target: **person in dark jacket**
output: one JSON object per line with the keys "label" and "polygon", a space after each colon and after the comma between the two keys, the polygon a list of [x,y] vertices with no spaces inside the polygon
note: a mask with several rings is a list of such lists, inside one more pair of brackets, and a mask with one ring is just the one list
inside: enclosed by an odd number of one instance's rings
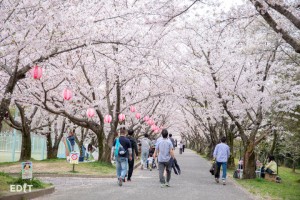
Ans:
{"label": "person in dark jacket", "polygon": [[129,167],[128,172],[127,181],[131,181],[132,173],[133,173],[134,163],[134,151],[136,155],[136,159],[138,159],[138,150],[137,143],[134,137],[133,136],[134,132],[131,128],[129,131],[128,129],[128,133],[127,137],[130,141],[133,152],[132,155],[132,160],[128,160],[128,165]]}
{"label": "person in dark jacket", "polygon": [[122,187],[122,183],[125,182],[125,177],[127,173],[127,170],[128,160],[132,160],[132,150],[130,140],[125,136],[126,130],[123,126],[121,129],[120,127],[120,137],[115,139],[112,146],[111,155],[111,160],[113,160],[115,156],[116,166],[116,168],[118,181],[118,185]]}

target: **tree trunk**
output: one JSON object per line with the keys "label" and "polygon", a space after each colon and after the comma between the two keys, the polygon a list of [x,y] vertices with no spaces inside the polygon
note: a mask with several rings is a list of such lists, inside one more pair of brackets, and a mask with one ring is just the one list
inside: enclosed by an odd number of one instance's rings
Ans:
{"label": "tree trunk", "polygon": [[275,129],[274,132],[274,136],[272,146],[269,153],[270,155],[274,155],[274,152],[276,147],[278,135]]}
{"label": "tree trunk", "polygon": [[255,148],[254,142],[251,142],[247,144],[244,149],[246,149],[244,156],[243,173],[243,179],[252,179],[256,178],[255,169],[256,161],[255,163],[255,159],[254,146]]}
{"label": "tree trunk", "polygon": [[55,141],[54,145],[52,144],[51,133],[48,133],[46,138],[47,140],[47,159],[56,159],[57,157],[59,145],[59,141]]}
{"label": "tree trunk", "polygon": [[227,165],[229,169],[235,169],[234,156],[234,134],[230,131],[229,133],[228,131],[227,141],[228,145],[230,148],[230,157],[229,157]]}
{"label": "tree trunk", "polygon": [[208,147],[208,149],[206,157],[210,159],[214,158],[213,157],[213,155],[214,149],[216,145],[215,145],[211,143],[210,143]]}
{"label": "tree trunk", "polygon": [[29,130],[27,129],[23,129],[22,134],[22,142],[21,149],[20,160],[18,161],[26,161],[31,159],[31,135]]}

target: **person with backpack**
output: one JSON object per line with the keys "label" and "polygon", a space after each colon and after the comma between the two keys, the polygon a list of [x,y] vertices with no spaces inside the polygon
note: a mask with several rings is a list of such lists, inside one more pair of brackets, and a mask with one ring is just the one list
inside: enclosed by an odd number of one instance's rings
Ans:
{"label": "person with backpack", "polygon": [[[158,154],[159,179],[160,179],[161,186],[162,188],[166,187],[170,187],[169,182],[171,178],[171,171],[173,162],[172,162],[175,158],[174,153],[173,146],[170,140],[168,140],[168,133],[167,129],[163,129],[161,133],[162,134],[162,138],[159,142],[158,140],[153,157],[155,159]],[[167,174],[166,178],[164,177],[164,173],[165,169]]]}
{"label": "person with backpack", "polygon": [[131,128],[129,131],[128,129],[128,133],[127,138],[130,140],[131,146],[133,150],[132,156],[132,160],[128,160],[128,168],[129,166],[128,172],[127,181],[131,181],[131,177],[133,172],[134,164],[134,153],[135,151],[136,157],[137,160],[138,158],[138,150],[137,143],[134,137],[133,136],[134,132]]}
{"label": "person with backpack", "polygon": [[131,144],[129,139],[125,137],[126,130],[125,128],[121,128],[120,131],[120,137],[114,140],[111,152],[111,159],[112,161],[115,155],[116,164],[116,168],[118,183],[119,186],[122,186],[122,183],[125,182],[125,177],[127,173],[128,158],[130,160],[132,160],[132,149]]}
{"label": "person with backpack", "polygon": [[151,145],[152,142],[148,139],[149,135],[146,133],[144,134],[144,138],[141,139],[141,159],[142,159],[141,163],[141,167],[142,171],[143,169],[147,169],[147,161],[149,153],[149,152]]}

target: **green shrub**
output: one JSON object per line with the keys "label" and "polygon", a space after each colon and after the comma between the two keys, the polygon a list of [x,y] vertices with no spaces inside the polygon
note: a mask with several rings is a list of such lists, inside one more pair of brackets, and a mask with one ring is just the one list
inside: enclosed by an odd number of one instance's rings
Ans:
{"label": "green shrub", "polygon": [[36,179],[32,178],[34,179],[23,179],[20,177],[18,178],[8,184],[20,185],[24,185],[25,182],[28,185],[32,185],[33,188],[43,188],[45,187],[43,183],[40,180]]}

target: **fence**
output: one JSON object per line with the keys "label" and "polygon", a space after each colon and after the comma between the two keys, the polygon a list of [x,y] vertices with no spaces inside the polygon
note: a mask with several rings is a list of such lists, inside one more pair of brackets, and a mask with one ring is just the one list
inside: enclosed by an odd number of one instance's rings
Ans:
{"label": "fence", "polygon": [[[22,136],[20,132],[15,130],[14,130],[10,132],[1,132],[0,135],[0,162],[11,162],[18,161],[20,157],[21,148],[22,140]],[[41,160],[46,159],[47,155],[47,152],[46,137],[41,135],[31,134],[31,157],[36,160]],[[59,146],[58,153],[58,158],[65,158],[65,147],[63,143],[61,142]],[[78,147],[75,143],[75,151],[78,151]]]}

